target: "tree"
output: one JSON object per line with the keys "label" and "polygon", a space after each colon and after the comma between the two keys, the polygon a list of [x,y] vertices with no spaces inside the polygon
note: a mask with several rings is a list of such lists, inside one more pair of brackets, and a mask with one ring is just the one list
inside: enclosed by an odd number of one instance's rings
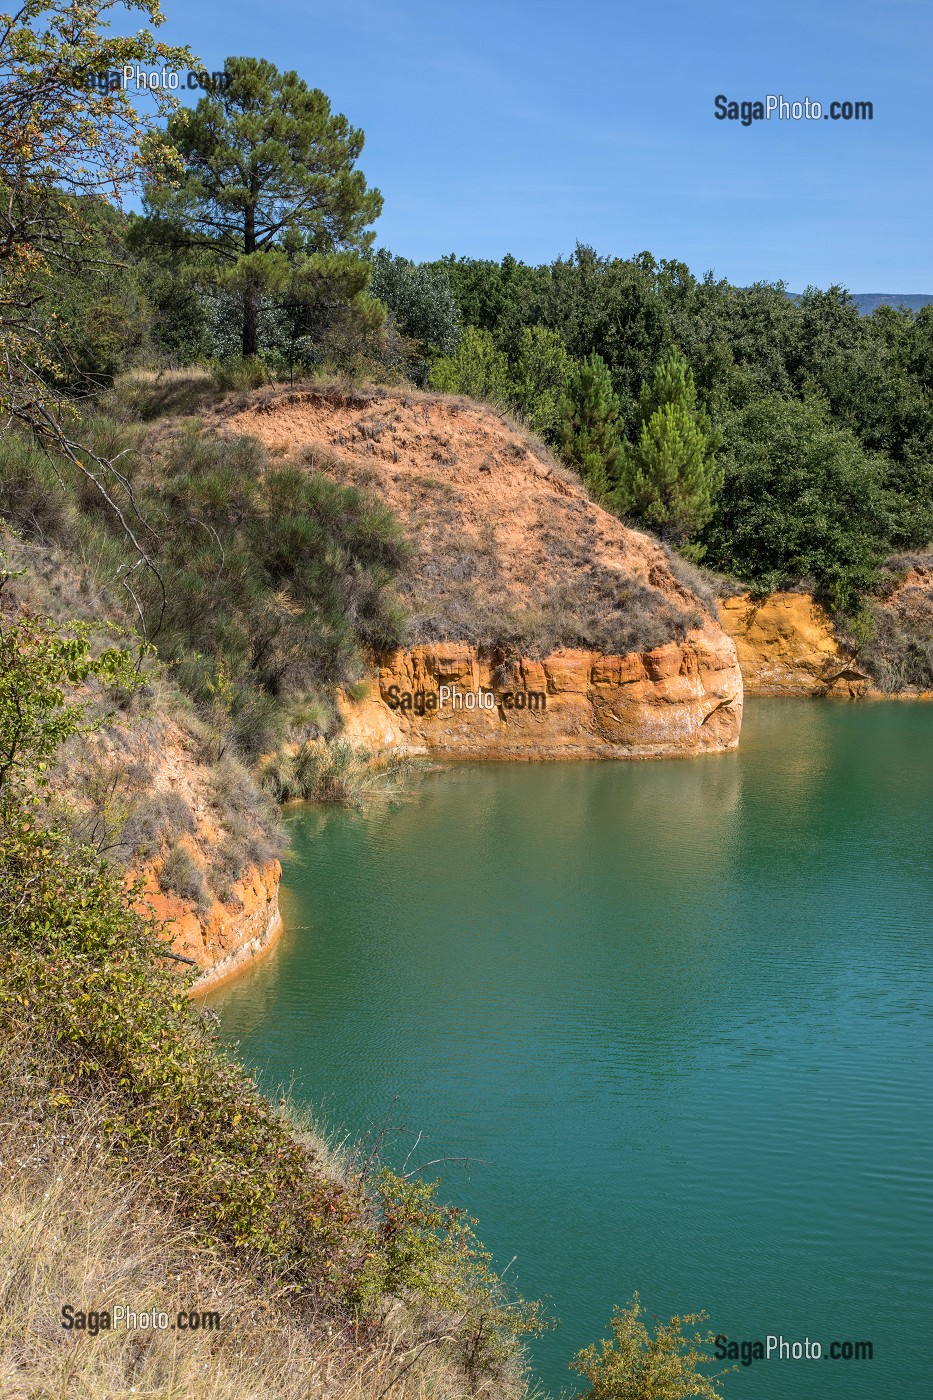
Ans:
{"label": "tree", "polygon": [[631,514],[676,544],[682,544],[711,519],[715,495],[723,476],[714,459],[718,440],[704,412],[698,408],[693,374],[680,352],[674,347],[657,367],[651,384],[643,383],[639,403],[640,425],[635,443],[627,446],[619,479],[614,494],[614,502],[623,513]]}
{"label": "tree", "polygon": [[547,437],[552,436],[558,427],[560,400],[567,384],[572,362],[559,333],[541,326],[524,327],[519,340],[518,353],[511,371],[512,382],[511,397],[513,404],[533,430]]}
{"label": "tree", "polygon": [[467,326],[454,354],[437,360],[432,368],[429,379],[430,386],[439,392],[463,395],[482,401],[504,404],[509,396],[509,380],[508,363],[505,355],[496,349],[491,334],[487,331]]}
{"label": "tree", "polygon": [[[113,256],[95,247],[100,222],[87,214],[104,201],[118,204],[145,174],[147,160],[155,160],[167,174],[172,160],[156,121],[178,105],[165,87],[150,91],[148,105],[126,89],[92,81],[93,76],[141,64],[174,70],[195,62],[187,48],[160,43],[145,27],[127,38],[104,34],[116,0],[27,0],[14,15],[0,19],[0,425],[25,429],[48,451],[82,475],[117,518],[140,563],[149,563],[145,534],[126,499],[126,481],[118,467],[77,440],[68,347],[70,327],[63,325],[59,295],[64,280],[77,282]],[[125,8],[141,12],[155,28],[164,21],[157,0],[129,0]],[[123,574],[123,585],[132,593],[133,566]]]}
{"label": "tree", "polygon": [[636,1292],[627,1308],[616,1309],[611,1322],[613,1338],[579,1351],[570,1367],[590,1382],[587,1400],[683,1400],[689,1396],[702,1397],[706,1400],[719,1400],[718,1375],[706,1376],[698,1368],[713,1359],[703,1348],[715,1340],[712,1334],[684,1333],[684,1326],[693,1327],[705,1320],[705,1312],[671,1317],[668,1323],[656,1325],[652,1336],[642,1319],[639,1297]]}
{"label": "tree", "polygon": [[613,389],[608,367],[599,355],[593,353],[574,367],[559,407],[558,440],[563,457],[579,471],[588,487],[597,499],[607,497],[614,487],[623,459],[623,444],[619,416],[619,401]]}
{"label": "tree", "polygon": [[455,351],[461,332],[459,312],[445,267],[426,264],[416,264],[405,258],[392,255],[388,250],[381,249],[374,255],[371,290],[388,308],[401,334],[415,343],[416,352],[420,355],[449,355]]}
{"label": "tree", "polygon": [[[155,122],[178,104],[163,87],[152,92],[148,108],[121,86],[101,92],[89,77],[139,63],[173,69],[193,62],[188,49],[159,43],[147,28],[127,38],[105,35],[109,12],[118,8],[114,0],[27,0],[13,16],[0,17],[0,362],[0,421],[18,423],[58,450],[106,490],[106,463],[96,462],[73,441],[65,418],[63,387],[70,375],[59,359],[63,328],[56,295],[65,279],[76,279],[111,257],[94,246],[98,221],[87,216],[102,200],[116,203],[137,184],[146,164],[139,143],[148,136],[148,154],[168,168],[170,161]],[[138,10],[156,27],[164,21],[157,0],[129,0],[128,9]]]}
{"label": "tree", "polygon": [[785,400],[775,395],[752,403],[727,424],[724,483],[715,514],[703,536],[711,564],[748,581],[765,591],[809,579],[820,596],[836,610],[850,611],[877,579],[877,569],[889,549],[893,501],[886,484],[890,465],[884,456],[866,453],[852,432],[834,425],[821,399]]}
{"label": "tree", "polygon": [[365,324],[379,323],[379,307],[365,295],[371,271],[364,255],[374,236],[368,228],[382,210],[382,197],[354,167],[364,145],[363,133],[331,110],[329,99],[290,71],[282,73],[267,60],[243,57],[226,59],[227,84],[203,97],[192,112],[179,112],[169,119],[167,137],[185,173],[175,189],[156,186],[146,191],[145,221],[136,236],[180,250],[207,251],[226,285],[236,289],[242,301],[242,354],[251,357],[259,348],[257,321],[263,293],[291,299],[305,334],[331,300],[353,307]]}

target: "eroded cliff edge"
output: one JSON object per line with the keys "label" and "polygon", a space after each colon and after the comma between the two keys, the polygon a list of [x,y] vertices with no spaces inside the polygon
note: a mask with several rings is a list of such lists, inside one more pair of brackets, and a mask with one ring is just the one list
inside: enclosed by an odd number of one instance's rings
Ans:
{"label": "eroded cliff edge", "polygon": [[[217,415],[218,432],[257,436],[271,452],[300,469],[321,471],[383,500],[402,524],[412,550],[397,584],[410,624],[410,646],[376,656],[366,694],[341,706],[347,738],[368,747],[470,758],[528,759],[686,756],[734,749],[741,727],[743,688],[734,643],[720,625],[713,600],[698,591],[688,569],[647,535],[631,529],[589,497],[580,480],[508,418],[485,404],[417,392],[314,390],[261,392]],[[522,707],[508,702],[511,695],[543,696],[543,703]],[[439,702],[443,688],[457,688],[465,703]],[[393,688],[411,704],[393,703]]]}
{"label": "eroded cliff edge", "polygon": [[539,659],[485,655],[468,644],[444,643],[398,651],[383,658],[366,694],[358,700],[343,699],[341,710],[346,736],[363,746],[455,758],[516,760],[673,757],[728,750],[738,745],[743,703],[742,680],[731,641],[708,627],[681,643],[671,643],[646,653],[615,656],[579,649],[559,650]]}
{"label": "eroded cliff edge", "polygon": [[776,592],[759,599],[747,594],[719,599],[718,612],[723,627],[735,643],[747,696],[814,696],[856,699],[870,698],[933,699],[929,683],[929,660],[933,647],[933,566],[894,559],[883,570],[878,593],[865,601],[870,626],[860,646],[850,637],[839,635],[828,612],[807,592]]}
{"label": "eroded cliff edge", "polygon": [[271,948],[283,927],[278,901],[282,864],[276,859],[249,867],[235,883],[227,900],[213,899],[208,907],[200,907],[177,895],[162,893],[156,872],[151,866],[142,872],[143,889],[137,904],[165,929],[173,952],[195,964],[197,979],[192,990],[194,995],[204,994],[252,964]]}

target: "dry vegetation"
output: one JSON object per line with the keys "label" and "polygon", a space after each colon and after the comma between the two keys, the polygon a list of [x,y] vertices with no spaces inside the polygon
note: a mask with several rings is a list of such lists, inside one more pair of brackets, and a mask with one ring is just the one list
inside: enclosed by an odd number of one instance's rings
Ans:
{"label": "dry vegetation", "polygon": [[[377,1400],[390,1393],[394,1400],[461,1400],[467,1388],[444,1356],[443,1328],[413,1333],[400,1304],[377,1336],[302,1309],[254,1282],[249,1267],[235,1266],[120,1168],[101,1146],[101,1105],[84,1105],[66,1125],[28,1120],[29,1114],[10,1115],[10,1100],[5,1099],[0,1132],[0,1289],[0,1392],[6,1400],[109,1400],[134,1394],[164,1400]],[[217,1330],[100,1330],[96,1336],[62,1327],[62,1306],[101,1313],[123,1303],[139,1314],[154,1309],[175,1319],[179,1311],[220,1312],[222,1327]],[[475,1394],[504,1394],[486,1383]]]}
{"label": "dry vegetation", "polygon": [[513,645],[530,654],[543,654],[562,646],[589,646],[609,653],[651,649],[705,623],[709,608],[675,572],[663,549],[592,502],[577,477],[557,463],[545,446],[492,407],[438,395],[319,385],[311,389],[259,391],[224,403],[210,421],[223,432],[255,434],[273,454],[333,475],[339,482],[374,491],[402,522],[412,550],[396,581],[407,614],[409,641],[462,640],[482,646]]}
{"label": "dry vegetation", "polygon": [[[59,755],[53,787],[59,799],[55,815],[78,842],[91,845],[119,869],[152,870],[161,890],[206,910],[215,898],[225,902],[235,898],[233,885],[249,866],[267,862],[279,853],[284,843],[275,806],[207,715],[199,714],[153,656],[144,657],[139,686],[125,695],[93,694],[93,730],[72,738]],[[56,544],[30,542],[0,528],[0,553],[14,574],[3,591],[2,607],[7,618],[22,613],[51,617],[59,626],[76,619],[95,624],[108,617],[111,625],[100,632],[101,644],[122,636],[126,645],[133,646],[130,610],[120,610],[111,594],[101,593],[94,570],[77,567]]]}
{"label": "dry vegetation", "polygon": [[880,596],[869,600],[871,624],[869,637],[856,639],[859,644],[859,659],[883,690],[892,693],[910,689],[925,691],[933,689],[933,552],[892,557],[885,565]]}

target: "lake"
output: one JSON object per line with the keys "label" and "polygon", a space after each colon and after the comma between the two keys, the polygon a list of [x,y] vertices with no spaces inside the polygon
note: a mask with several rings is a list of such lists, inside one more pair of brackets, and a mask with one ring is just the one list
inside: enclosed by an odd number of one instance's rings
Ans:
{"label": "lake", "polygon": [[479,1234],[526,1295],[546,1298],[561,1325],[534,1345],[534,1367],[552,1395],[579,1384],[566,1365],[578,1347],[607,1334],[611,1310],[637,1290],[653,1314],[707,1309],[712,1329],[735,1340],[873,1342],[874,1360],[759,1361],[724,1380],[731,1400],[848,1400],[929,1394],[933,1258],[931,1056],[933,969],[933,705],[765,700],[749,703],[739,753],[650,763],[469,764],[423,775],[398,801],[378,800],[363,812],[305,808],[292,815],[282,900],[287,932],[263,963],[211,997],[223,1029],[270,1093],[284,1085],[354,1141],[391,1115],[388,1155],[399,1162],[422,1133],[413,1161],[469,1158],[440,1166],[445,1194],[480,1218]]}

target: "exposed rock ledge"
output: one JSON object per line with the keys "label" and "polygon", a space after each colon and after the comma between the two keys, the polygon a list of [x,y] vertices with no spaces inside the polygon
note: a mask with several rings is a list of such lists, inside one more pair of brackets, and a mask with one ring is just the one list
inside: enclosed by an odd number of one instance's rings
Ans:
{"label": "exposed rock ledge", "polygon": [[141,904],[156,922],[163,924],[172,950],[184,958],[192,959],[200,971],[192,990],[192,995],[200,995],[243,970],[267,952],[281,932],[282,922],[277,900],[282,867],[276,859],[259,866],[250,867],[234,885],[231,899],[225,902],[214,901],[208,910],[200,911],[188,901],[160,892],[153,869],[143,871],[144,888]]}
{"label": "exposed rock ledge", "polygon": [[[734,639],[747,696],[819,696],[861,699],[933,700],[933,691],[911,686],[892,691],[881,690],[845,644],[836,636],[828,613],[806,592],[777,592],[755,601],[749,594],[719,600],[721,626]],[[933,570],[911,569],[895,591],[884,599],[883,607],[899,622],[902,608],[909,618],[912,611],[918,612],[929,634],[933,636]]]}
{"label": "exposed rock ledge", "polygon": [[869,685],[869,679],[854,666],[836,638],[830,618],[810,594],[798,592],[777,592],[757,601],[747,594],[719,600],[719,613],[722,627],[734,640],[747,694],[759,696],[837,694],[853,696],[864,694]]}
{"label": "exposed rock ledge", "polygon": [[[725,751],[738,746],[744,688],[733,641],[712,625],[692,633],[683,644],[671,643],[644,654],[609,656],[589,650],[560,650],[540,660],[482,655],[470,644],[451,642],[420,646],[381,657],[367,694],[358,700],[342,699],[341,712],[347,739],[372,749],[394,749],[402,753],[489,759],[649,758]],[[456,708],[451,701],[422,715],[390,706],[392,686],[402,695],[438,695],[442,686],[455,687],[463,695],[493,692],[492,708]],[[544,704],[536,708],[508,708],[507,694],[543,693]]]}

